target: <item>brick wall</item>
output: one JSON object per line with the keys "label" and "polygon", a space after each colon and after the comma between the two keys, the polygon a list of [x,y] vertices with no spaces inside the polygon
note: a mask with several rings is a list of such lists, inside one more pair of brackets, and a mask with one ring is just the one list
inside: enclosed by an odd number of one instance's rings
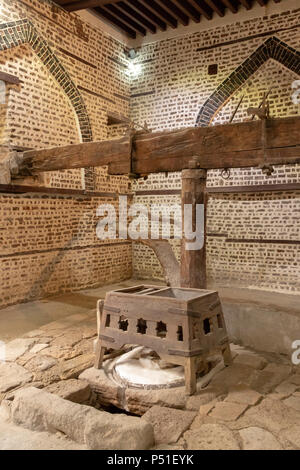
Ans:
{"label": "brick wall", "polygon": [[[147,45],[140,48],[137,61],[142,64],[143,72],[132,83],[131,116],[140,123],[146,121],[152,130],[173,129],[195,125],[202,109],[207,113],[207,123],[198,121],[200,125],[228,123],[242,96],[243,100],[233,122],[241,122],[248,118],[247,107],[261,104],[264,93],[270,91],[271,116],[280,117],[299,115],[299,107],[291,102],[291,85],[294,80],[299,79],[300,9],[257,19],[253,19]],[[208,207],[207,268],[210,285],[233,285],[292,292],[300,291],[299,257],[300,253],[300,202],[298,192],[284,191],[267,191],[258,193],[210,194]],[[257,168],[231,170],[229,180],[223,179],[220,171],[208,171],[208,187],[253,186],[300,183],[300,166],[278,166],[271,177],[267,177]],[[148,203],[166,201],[179,202],[181,185],[180,174],[152,175],[147,182],[140,181],[135,184],[136,200],[148,198]],[[162,278],[162,271],[156,258],[148,247],[134,245],[134,272],[136,276]],[[274,40],[279,49],[282,45],[280,56],[272,49],[272,57],[261,60],[255,72],[254,65],[249,66],[244,82],[232,88],[230,79],[242,64],[249,63],[249,59],[260,60],[255,53]],[[215,90],[220,90],[225,82],[229,94],[223,94],[224,104],[219,101]],[[210,113],[209,106],[203,107],[211,97],[216,98],[217,106]],[[208,67],[213,64],[218,64],[217,75],[210,75]],[[178,257],[180,252],[179,242],[171,241]],[[173,196],[169,194],[168,190],[174,190]]]}
{"label": "brick wall", "polygon": [[[0,0],[0,67],[2,71],[18,76],[21,81],[19,86],[9,86],[7,106],[1,108],[1,124],[5,142],[16,148],[43,148],[48,146],[65,145],[85,141],[106,139],[108,135],[107,111],[118,111],[125,115],[129,113],[129,84],[123,68],[117,63],[116,58],[122,60],[124,46],[99,30],[81,22],[77,17],[54,7],[53,3],[47,0]],[[105,246],[95,236],[96,225],[95,216],[98,204],[116,200],[116,193],[129,191],[128,179],[123,177],[109,177],[104,167],[90,171],[72,170],[44,174],[42,178],[26,180],[22,183],[62,189],[79,190],[88,189],[97,192],[111,193],[113,199],[106,197],[79,198],[73,195],[65,196],[57,194],[15,195],[0,194],[0,275],[1,279],[0,306],[28,300],[53,294],[121,280],[131,277],[132,267],[132,245],[122,243],[110,245],[110,241],[106,241]],[[83,229],[81,218],[84,213],[89,214]]]}
{"label": "brick wall", "polygon": [[[220,85],[270,37],[275,37],[297,51],[299,47],[299,10],[238,23],[143,46],[139,51],[138,61],[142,62],[143,72],[138,78],[129,80],[124,71],[124,45],[107,35],[57,8],[49,0],[0,0],[0,24],[25,21],[30,23],[23,40],[11,49],[2,39],[0,58],[1,70],[17,75],[21,80],[20,86],[9,86],[7,106],[1,109],[1,123],[5,123],[2,139],[12,146],[41,148],[47,145],[62,145],[91,139],[98,140],[117,136],[124,131],[119,127],[108,129],[106,115],[109,110],[132,116],[139,123],[146,121],[153,130],[170,129],[195,125],[201,108]],[[127,278],[132,275],[132,251],[131,244],[102,242],[95,239],[95,211],[98,203],[115,201],[118,192],[143,191],[135,197],[141,202],[178,202],[181,184],[179,174],[153,175],[145,182],[129,183],[127,178],[108,176],[105,168],[46,173],[43,180],[31,183],[62,189],[87,189],[97,192],[111,193],[111,197],[97,195],[86,197],[58,194],[0,195],[1,287],[0,306]],[[210,195],[208,215],[208,271],[210,283],[221,285],[239,285],[289,291],[299,291],[299,208],[298,192],[282,192]],[[245,120],[247,106],[259,104],[265,91],[273,87],[269,96],[272,114],[278,116],[296,115],[300,109],[291,103],[291,82],[298,77],[297,72],[270,58],[233,94],[213,119],[213,124],[228,122],[241,96],[244,100],[234,120]],[[222,180],[219,170],[208,173],[208,187],[247,185],[299,183],[299,166],[289,167],[282,166],[267,180],[258,169],[233,170],[229,180]],[[146,246],[136,245],[133,250],[135,275],[145,277],[162,277],[161,269],[155,256]],[[208,75],[208,67],[218,63],[218,75]],[[176,256],[181,256],[178,242],[172,241]],[[55,64],[54,70],[45,59],[43,50]],[[57,67],[63,72],[61,81]],[[4,26],[0,35],[4,39]]]}

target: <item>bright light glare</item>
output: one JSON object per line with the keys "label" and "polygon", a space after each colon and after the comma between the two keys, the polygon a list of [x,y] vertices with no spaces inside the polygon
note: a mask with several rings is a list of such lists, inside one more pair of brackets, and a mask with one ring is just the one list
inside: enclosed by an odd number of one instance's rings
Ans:
{"label": "bright light glare", "polygon": [[142,72],[142,68],[141,64],[135,63],[134,62],[130,61],[128,65],[128,74],[133,77],[137,77]]}

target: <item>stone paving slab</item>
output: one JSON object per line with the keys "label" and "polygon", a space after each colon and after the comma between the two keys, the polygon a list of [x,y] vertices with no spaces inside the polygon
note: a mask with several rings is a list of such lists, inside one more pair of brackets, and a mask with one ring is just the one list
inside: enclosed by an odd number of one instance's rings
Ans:
{"label": "stone paving slab", "polygon": [[154,435],[156,444],[172,444],[177,442],[180,437],[189,427],[196,416],[196,412],[186,411],[157,406],[154,406],[144,414],[142,418],[150,423],[154,429]]}
{"label": "stone paving slab", "polygon": [[243,429],[239,432],[242,443],[242,450],[256,450],[260,451],[273,450],[282,450],[282,447],[280,443],[270,432],[258,427],[250,427]]}
{"label": "stone paving slab", "polygon": [[210,416],[216,419],[223,421],[234,421],[238,419],[247,409],[248,405],[236,403],[222,402],[216,402],[215,406],[209,415]]}
{"label": "stone paving slab", "polygon": [[262,395],[255,391],[244,385],[238,385],[229,389],[229,393],[225,400],[225,402],[229,402],[242,404],[249,405],[256,405],[262,397]]}
{"label": "stone paving slab", "polygon": [[12,363],[0,363],[0,392],[4,393],[9,391],[15,388],[28,383],[32,380],[33,376],[31,373],[24,368],[16,364]]}
{"label": "stone paving slab", "polygon": [[204,424],[196,430],[190,430],[185,433],[183,437],[186,443],[187,450],[240,450],[239,444],[232,431],[231,431],[225,426],[221,424]]}

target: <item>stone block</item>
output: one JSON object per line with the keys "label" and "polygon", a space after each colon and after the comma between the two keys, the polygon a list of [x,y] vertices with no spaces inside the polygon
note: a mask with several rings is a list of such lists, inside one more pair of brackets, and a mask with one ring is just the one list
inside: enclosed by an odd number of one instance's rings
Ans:
{"label": "stone block", "polygon": [[6,344],[6,352],[5,350],[6,355],[5,360],[6,358],[6,362],[14,362],[20,357],[28,351],[35,342],[35,340],[34,339],[26,338],[18,338]]}
{"label": "stone block", "polygon": [[235,358],[234,363],[237,364],[246,365],[259,370],[263,369],[267,364],[267,361],[262,357],[255,354],[247,354],[243,353],[245,354],[240,354]]}
{"label": "stone block", "polygon": [[240,450],[239,444],[234,435],[232,431],[228,429],[225,425],[217,424],[210,424],[206,423],[208,424],[204,424],[196,430],[191,430],[187,431],[184,435],[187,450]]}
{"label": "stone block", "polygon": [[239,431],[242,443],[242,450],[255,450],[259,451],[276,450],[282,450],[282,447],[278,440],[268,431],[264,429],[257,427],[249,427]]}
{"label": "stone block", "polygon": [[244,385],[237,385],[229,390],[229,393],[225,400],[225,402],[229,402],[242,404],[249,405],[256,405],[262,397],[262,395],[255,391]]}
{"label": "stone block", "polygon": [[151,448],[154,443],[154,435],[152,426],[144,420],[126,415],[112,415],[108,413],[96,410],[90,407],[70,402],[45,391],[30,387],[17,392],[11,407],[11,419],[16,424],[35,431],[45,431],[53,433],[61,432],[71,439],[81,444],[85,444],[89,449],[96,450],[141,450]]}
{"label": "stone block", "polygon": [[11,363],[0,363],[0,392],[5,393],[15,388],[30,382],[33,377],[31,373],[21,366]]}
{"label": "stone block", "polygon": [[222,402],[217,402],[214,408],[210,414],[211,417],[222,421],[234,421],[238,419],[246,410],[248,407],[248,405],[236,403]]}
{"label": "stone block", "polygon": [[154,431],[155,442],[157,445],[162,444],[172,444],[177,442],[180,437],[190,426],[196,416],[195,412],[179,410],[175,409],[157,406],[154,406],[144,414],[142,418],[153,425]]}
{"label": "stone block", "polygon": [[72,402],[81,404],[86,403],[89,401],[91,394],[91,389],[89,383],[83,380],[69,379],[70,380],[61,381],[47,386],[45,390],[50,393],[52,393],[64,399]]}

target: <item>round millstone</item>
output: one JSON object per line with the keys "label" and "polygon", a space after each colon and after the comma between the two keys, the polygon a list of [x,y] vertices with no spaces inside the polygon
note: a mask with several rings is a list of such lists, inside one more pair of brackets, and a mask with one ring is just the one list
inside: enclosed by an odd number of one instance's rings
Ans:
{"label": "round millstone", "polygon": [[149,349],[142,347],[137,347],[131,351],[111,361],[108,368],[104,367],[107,371],[109,376],[121,386],[149,389],[155,389],[168,388],[182,386],[184,383],[184,368],[181,366],[169,364],[161,360]]}

